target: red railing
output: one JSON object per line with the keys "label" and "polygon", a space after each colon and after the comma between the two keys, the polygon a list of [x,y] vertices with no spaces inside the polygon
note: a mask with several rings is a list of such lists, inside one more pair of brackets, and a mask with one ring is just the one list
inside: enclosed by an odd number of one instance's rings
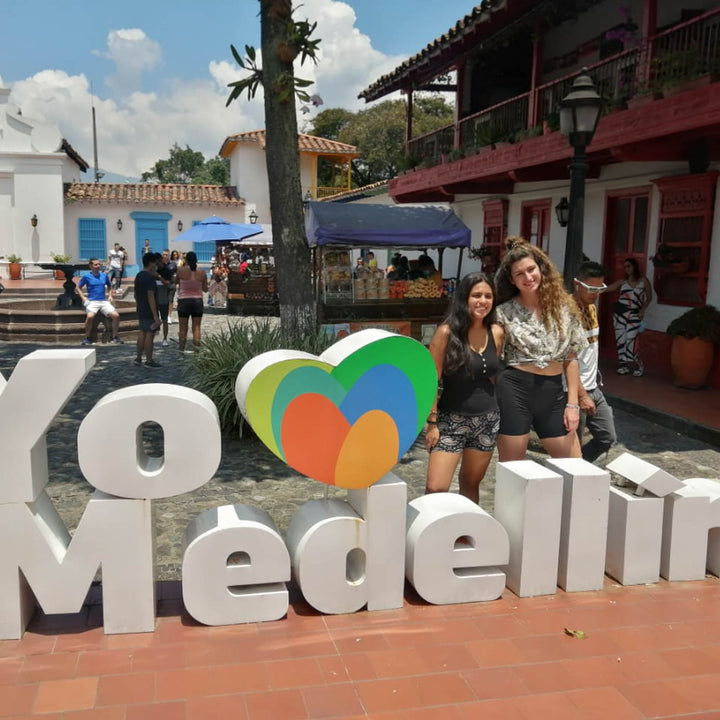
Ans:
{"label": "red railing", "polygon": [[[720,74],[720,7],[642,41],[636,46],[588,67],[588,71],[604,101],[603,113],[623,108],[629,100],[640,95],[662,92],[684,80],[708,74]],[[409,165],[431,166],[440,163],[445,155],[450,160],[477,152],[481,148],[504,142],[516,142],[543,132],[543,125],[553,130],[558,129],[560,101],[568,94],[578,70],[571,74],[462,119],[457,126],[451,125],[411,140],[408,146]]]}

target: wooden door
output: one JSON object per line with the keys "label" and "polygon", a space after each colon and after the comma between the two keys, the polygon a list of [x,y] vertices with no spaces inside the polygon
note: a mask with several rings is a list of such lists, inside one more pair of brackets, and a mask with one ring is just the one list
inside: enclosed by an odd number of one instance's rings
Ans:
{"label": "wooden door", "polygon": [[551,216],[551,199],[534,201],[522,203],[521,230],[521,234],[527,241],[543,250],[545,253],[549,253],[550,220]]}
{"label": "wooden door", "polygon": [[[604,250],[602,262],[607,271],[606,282],[609,283],[624,277],[623,264],[627,258],[633,258],[637,261],[642,274],[646,275],[648,258],[647,252],[650,202],[650,188],[642,187],[608,192],[606,198]],[[610,307],[617,298],[617,293],[602,296],[600,303],[600,342],[602,348],[615,349],[615,340]]]}

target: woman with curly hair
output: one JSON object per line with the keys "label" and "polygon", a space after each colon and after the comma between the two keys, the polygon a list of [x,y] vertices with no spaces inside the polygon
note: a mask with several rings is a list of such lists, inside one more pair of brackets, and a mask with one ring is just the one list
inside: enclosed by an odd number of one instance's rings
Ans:
{"label": "woman with curly hair", "polygon": [[460,458],[459,492],[477,504],[479,497],[479,485],[485,474],[493,452],[500,421],[493,380],[499,366],[499,356],[503,343],[503,330],[494,321],[495,293],[492,280],[483,273],[471,273],[461,280],[454,294],[448,316],[435,333],[429,348],[435,361],[438,377],[442,382],[442,393],[429,414],[425,436],[426,448],[430,454],[425,493],[447,492]]}
{"label": "woman with curly hair", "polygon": [[[576,354],[587,345],[576,305],[565,290],[558,270],[543,251],[519,237],[510,237],[505,240],[506,252],[496,277],[498,298],[497,319],[505,331],[504,361],[508,367],[498,377],[496,390],[501,419],[498,441],[499,461],[525,459],[531,427],[535,430],[543,446],[551,457],[582,457],[576,430],[579,423],[579,373]],[[567,382],[567,395],[563,387],[563,372]]]}

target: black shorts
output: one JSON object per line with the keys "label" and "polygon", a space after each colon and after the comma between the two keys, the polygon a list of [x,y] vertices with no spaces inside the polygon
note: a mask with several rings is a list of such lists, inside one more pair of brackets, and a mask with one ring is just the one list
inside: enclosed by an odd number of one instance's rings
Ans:
{"label": "black shorts", "polygon": [[513,436],[527,435],[532,427],[540,439],[566,436],[567,432],[564,423],[564,413],[566,402],[566,394],[563,387],[561,374],[551,376],[539,375],[509,367],[498,375],[496,386],[496,397],[500,410],[501,419],[499,434]]}
{"label": "black shorts", "polygon": [[139,319],[139,329],[144,332],[156,332],[160,329],[151,327],[155,321],[152,317],[149,318],[141,317]]}
{"label": "black shorts", "polygon": [[168,318],[168,314],[169,304],[158,304],[157,308],[159,316],[162,321],[166,321]]}
{"label": "black shorts", "polygon": [[198,317],[202,317],[204,309],[203,300],[200,298],[184,298],[178,300],[177,308],[178,318]]}

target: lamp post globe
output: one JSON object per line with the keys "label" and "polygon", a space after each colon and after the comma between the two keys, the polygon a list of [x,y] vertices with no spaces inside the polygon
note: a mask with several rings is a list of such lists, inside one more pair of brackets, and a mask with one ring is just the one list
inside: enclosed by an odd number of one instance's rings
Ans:
{"label": "lamp post globe", "polygon": [[560,130],[567,138],[574,152],[569,166],[570,180],[569,206],[563,275],[568,290],[572,291],[573,279],[582,260],[583,252],[583,241],[585,182],[588,166],[585,150],[592,140],[601,114],[602,100],[585,68],[582,74],[576,78],[567,96],[561,101],[560,118]]}

